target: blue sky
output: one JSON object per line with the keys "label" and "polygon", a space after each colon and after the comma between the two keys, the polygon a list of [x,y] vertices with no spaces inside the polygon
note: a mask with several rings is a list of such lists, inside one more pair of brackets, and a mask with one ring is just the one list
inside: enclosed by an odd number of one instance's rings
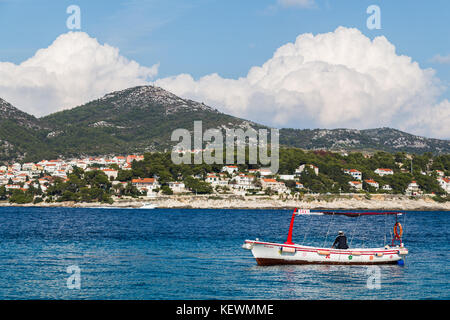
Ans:
{"label": "blue sky", "polygon": [[[20,62],[32,56],[38,49],[47,47],[59,35],[68,31],[66,25],[67,14],[66,9],[71,3],[81,7],[81,26],[83,31],[98,39],[100,43],[107,43],[120,49],[122,55],[148,66],[160,61],[159,76],[168,76],[186,72],[196,77],[215,72],[224,77],[235,78],[245,76],[251,66],[260,65],[272,56],[274,50],[286,43],[294,41],[299,34],[310,32],[314,34],[333,31],[337,26],[356,27],[369,37],[384,35],[395,45],[398,53],[410,56],[424,68],[431,67],[435,69],[439,78],[446,82],[450,82],[450,66],[429,61],[437,54],[450,55],[450,25],[449,20],[450,2],[445,0],[423,1],[409,1],[317,0],[314,8],[286,7],[277,4],[276,0],[199,0],[107,1],[103,0],[85,1],[62,1],[0,0],[0,37],[2,41],[0,52],[0,61]],[[369,30],[366,26],[366,7],[375,3],[381,7],[382,30]]]}
{"label": "blue sky", "polygon": [[[139,66],[128,82],[130,86],[141,83],[142,74],[155,74],[156,83],[181,96],[205,102],[224,112],[277,127],[346,127],[361,128],[389,126],[423,135],[449,138],[450,130],[428,119],[430,113],[439,113],[442,121],[450,117],[450,25],[449,20],[450,0],[425,1],[421,0],[217,0],[127,0],[117,1],[95,0],[39,0],[0,0],[0,95],[23,110],[38,116],[76,105],[125,86],[124,79],[111,86],[105,84],[109,79],[88,78],[86,83],[101,84],[95,91],[80,87],[73,99],[62,99],[71,94],[70,87],[83,82],[84,78],[70,80],[73,70],[69,68],[45,85],[41,85],[42,79],[52,78],[52,59],[59,60],[66,50],[72,50],[67,38],[44,55],[45,59],[35,59],[32,64],[48,68],[35,79],[36,69],[19,68],[19,64],[35,55],[38,50],[51,47],[55,39],[69,31],[66,25],[68,5],[78,5],[81,10],[81,31],[98,40],[99,44],[90,44],[93,53],[103,51],[103,43],[118,49],[121,56],[137,62]],[[294,64],[287,74],[297,72],[295,88],[288,83],[265,97],[264,80],[255,86],[248,74],[252,67],[262,66],[269,61],[283,70],[283,62],[271,61],[276,51],[306,32],[316,35],[332,33],[329,40],[333,47],[316,53],[324,53],[321,62],[311,69],[309,64],[298,66]],[[344,64],[345,70],[332,71],[330,78],[319,66],[322,62],[332,69],[342,62],[342,57],[328,57],[335,47],[340,47],[339,36],[345,37],[343,50],[350,53],[361,51],[360,37],[347,30],[340,35],[336,30],[340,26],[357,29],[370,40],[383,35],[395,48],[395,53],[389,53],[389,45],[372,44],[380,56],[371,59],[372,70],[361,71],[360,61],[353,64],[350,58]],[[366,23],[368,18],[367,7],[375,4],[381,8],[381,30],[368,30]],[[341,104],[334,104],[326,94],[334,87],[320,89],[322,83],[330,79],[340,82],[343,94],[336,99]],[[102,65],[90,65],[85,69],[102,74],[109,69],[106,63],[112,63],[118,75],[129,66],[114,58]],[[315,91],[304,84],[317,72],[322,72],[316,85],[321,100],[314,95],[303,96]],[[413,63],[406,62],[393,72],[397,62],[391,62],[403,55],[407,56],[420,65],[418,73]],[[364,81],[381,84],[389,71],[389,86],[368,88]],[[264,70],[275,86],[278,71]],[[334,110],[342,107],[356,116],[350,118]],[[81,59],[80,51],[73,50],[69,59]],[[8,79],[16,79],[17,83],[28,82],[18,89],[17,84],[8,85]],[[311,45],[314,51],[322,46],[317,37]],[[245,78],[246,92],[240,92],[240,78]],[[236,96],[231,98],[224,94],[215,96],[215,91],[221,90]],[[389,58],[391,64],[383,69],[379,62]],[[203,81],[202,77],[218,73],[218,77]],[[399,86],[390,86],[401,80],[405,72],[405,81]],[[292,95],[287,99],[282,93],[292,89]],[[352,76],[347,76],[352,67],[359,70]],[[406,88],[411,85],[415,91],[408,96]],[[427,68],[432,68],[436,74],[430,78]],[[362,74],[361,82],[349,81]],[[291,116],[297,113],[304,115],[301,120]],[[80,37],[80,43],[88,43],[89,39]],[[377,118],[379,121],[367,121],[367,117]],[[356,88],[352,93],[346,92],[349,87]],[[310,6],[294,5],[309,2]],[[190,75],[186,78],[177,77],[183,74]],[[291,100],[298,99],[296,106]],[[417,119],[410,118],[417,113]]]}

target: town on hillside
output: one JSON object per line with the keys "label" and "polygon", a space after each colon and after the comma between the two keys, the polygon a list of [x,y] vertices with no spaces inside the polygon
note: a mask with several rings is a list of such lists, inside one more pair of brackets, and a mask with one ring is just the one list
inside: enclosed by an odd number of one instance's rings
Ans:
{"label": "town on hillside", "polygon": [[[105,157],[92,157],[68,160],[45,160],[35,163],[16,163],[0,166],[0,200],[18,203],[69,201],[92,202],[96,201],[112,203],[116,198],[131,197],[155,197],[159,195],[186,194],[225,194],[248,195],[289,195],[311,193],[343,194],[356,193],[398,193],[414,196],[429,194],[449,197],[450,191],[450,178],[447,171],[432,169],[418,173],[415,177],[409,173],[410,169],[404,167],[403,163],[396,163],[395,168],[379,168],[363,171],[353,167],[343,167],[336,170],[336,166],[311,163],[298,163],[293,166],[290,160],[291,171],[282,163],[280,167],[285,168],[283,173],[274,173],[268,168],[253,168],[243,165],[225,165],[205,166],[200,170],[190,170],[186,165],[178,167],[169,163],[167,154],[157,153],[144,155],[136,155]],[[325,172],[321,172],[320,165]]]}

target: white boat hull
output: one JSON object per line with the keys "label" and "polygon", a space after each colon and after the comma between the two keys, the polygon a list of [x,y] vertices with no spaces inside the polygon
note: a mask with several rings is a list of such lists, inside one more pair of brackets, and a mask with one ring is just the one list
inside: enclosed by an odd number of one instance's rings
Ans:
{"label": "white boat hull", "polygon": [[284,244],[265,242],[253,240],[246,240],[242,248],[251,250],[255,258],[258,265],[306,264],[356,265],[387,264],[396,264],[408,254],[408,250],[403,247],[369,248],[340,249],[322,248],[298,245],[299,244]]}
{"label": "white boat hull", "polygon": [[139,209],[156,209],[157,207],[157,205],[155,204],[144,204],[143,206],[138,208]]}

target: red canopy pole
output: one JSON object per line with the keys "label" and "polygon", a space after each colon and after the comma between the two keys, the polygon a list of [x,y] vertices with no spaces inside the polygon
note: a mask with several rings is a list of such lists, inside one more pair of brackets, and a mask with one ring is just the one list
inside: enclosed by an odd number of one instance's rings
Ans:
{"label": "red canopy pole", "polygon": [[295,208],[293,213],[291,219],[289,230],[288,236],[286,241],[285,244],[295,244],[292,241],[292,235],[294,222],[296,213],[297,213],[297,208]]}

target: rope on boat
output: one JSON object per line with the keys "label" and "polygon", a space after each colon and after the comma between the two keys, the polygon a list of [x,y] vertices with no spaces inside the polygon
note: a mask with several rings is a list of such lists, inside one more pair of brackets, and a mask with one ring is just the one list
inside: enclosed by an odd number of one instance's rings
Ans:
{"label": "rope on boat", "polygon": [[308,221],[306,225],[306,228],[304,238],[302,243],[304,246],[306,241],[308,230],[309,232],[309,229],[313,215],[309,215],[309,217]]}
{"label": "rope on boat", "polygon": [[332,220],[330,222],[328,226],[328,228],[325,239],[323,247],[325,247],[326,243],[327,243],[327,239],[330,229],[330,227],[334,220],[335,213],[333,212],[332,216]]}
{"label": "rope on boat", "polygon": [[403,230],[407,229],[406,228],[406,214],[403,214]]}
{"label": "rope on boat", "polygon": [[356,220],[354,228],[352,232],[352,234],[349,246],[350,248],[352,245],[353,238],[356,230],[358,219],[360,216],[359,214],[356,218]]}
{"label": "rope on boat", "polygon": [[362,243],[361,241],[361,248],[365,248],[365,242],[363,242],[367,239],[365,238],[367,237],[363,236],[361,238]]}

